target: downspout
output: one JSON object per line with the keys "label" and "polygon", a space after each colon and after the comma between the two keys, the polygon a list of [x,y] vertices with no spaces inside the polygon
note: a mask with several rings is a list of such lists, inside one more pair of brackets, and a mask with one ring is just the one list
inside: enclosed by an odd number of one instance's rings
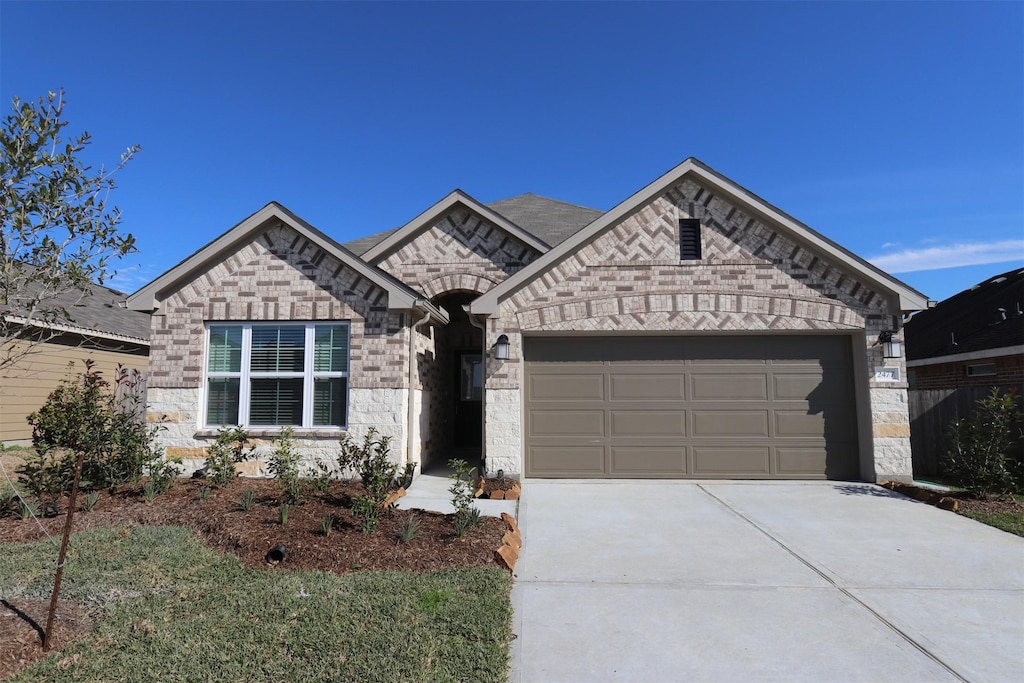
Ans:
{"label": "downspout", "polygon": [[405,458],[405,464],[413,462],[414,442],[414,431],[413,427],[415,418],[414,401],[416,378],[418,367],[416,352],[416,333],[418,328],[431,319],[429,310],[423,310],[423,317],[413,323],[410,327],[409,356],[409,388],[407,412],[407,440]]}
{"label": "downspout", "polygon": [[482,334],[481,360],[482,366],[481,411],[481,467],[480,476],[487,477],[486,438],[486,389],[487,367],[488,350],[486,328],[485,324],[479,321],[469,310],[470,306],[467,303],[463,308],[471,325],[481,330]]}

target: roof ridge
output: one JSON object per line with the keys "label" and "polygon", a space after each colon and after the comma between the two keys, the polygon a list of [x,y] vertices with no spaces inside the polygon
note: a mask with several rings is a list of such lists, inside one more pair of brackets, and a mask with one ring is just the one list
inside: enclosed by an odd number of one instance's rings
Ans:
{"label": "roof ridge", "polygon": [[499,203],[524,197],[532,197],[561,204],[572,207],[596,212],[605,213],[605,210],[595,208],[576,203],[550,197],[545,195],[541,195],[531,192],[526,192],[520,194],[493,201],[486,204],[488,206],[492,206]]}

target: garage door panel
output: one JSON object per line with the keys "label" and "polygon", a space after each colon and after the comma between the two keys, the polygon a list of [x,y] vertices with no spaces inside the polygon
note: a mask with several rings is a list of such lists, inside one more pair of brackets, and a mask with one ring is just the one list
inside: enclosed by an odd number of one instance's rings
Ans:
{"label": "garage door panel", "polygon": [[752,436],[769,437],[769,414],[767,410],[752,411],[726,410],[693,410],[693,427],[692,434],[696,437],[747,437]]}
{"label": "garage door panel", "polygon": [[530,437],[593,437],[597,438],[606,436],[605,429],[605,419],[604,410],[531,410],[529,415]]}
{"label": "garage door panel", "polygon": [[594,476],[606,476],[605,449],[604,445],[582,446],[566,446],[536,446],[528,450],[527,470],[534,476],[583,477]]}
{"label": "garage door panel", "polygon": [[611,464],[610,474],[622,476],[663,476],[678,477],[687,474],[687,450],[684,446],[633,446],[611,447]]}
{"label": "garage door panel", "polygon": [[682,410],[659,410],[637,411],[611,410],[611,428],[609,436],[613,437],[634,436],[648,437],[667,436],[685,436],[686,413]]}
{"label": "garage door panel", "polygon": [[723,447],[694,445],[693,449],[693,475],[708,477],[767,476],[771,474],[769,447]]}
{"label": "garage door panel", "polygon": [[588,373],[584,374],[570,373],[550,373],[531,376],[529,385],[530,401],[595,401],[599,402],[605,400],[604,377],[603,373]]}
{"label": "garage door panel", "polygon": [[823,441],[826,437],[831,440],[846,441],[855,439],[855,425],[850,418],[850,414],[844,411],[824,411],[812,413],[798,411],[776,410],[774,414],[776,423],[776,436],[783,438],[799,437],[819,439]]}
{"label": "garage door panel", "polygon": [[614,401],[649,400],[680,400],[685,398],[685,375],[664,375],[617,374],[610,377],[611,391],[610,399]]}
{"label": "garage door panel", "polygon": [[859,458],[851,338],[847,336],[748,336],[639,338],[626,336],[540,339],[528,337],[524,340],[526,472],[527,476],[573,477],[856,478]]}
{"label": "garage door panel", "polygon": [[693,401],[712,400],[725,400],[736,401],[753,400],[764,401],[769,398],[767,377],[763,374],[695,374],[691,375],[692,397]]}
{"label": "garage door panel", "polygon": [[827,457],[826,449],[823,445],[814,447],[806,447],[780,446],[776,448],[776,470],[780,475],[790,477],[816,477],[820,478],[821,474],[825,469]]}

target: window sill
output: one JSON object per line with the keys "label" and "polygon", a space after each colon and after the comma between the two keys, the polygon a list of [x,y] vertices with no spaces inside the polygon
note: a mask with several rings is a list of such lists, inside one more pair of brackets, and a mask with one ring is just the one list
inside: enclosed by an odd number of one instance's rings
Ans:
{"label": "window sill", "polygon": [[[292,438],[299,439],[326,439],[330,438],[337,439],[347,432],[347,428],[292,428]],[[281,428],[251,428],[246,430],[250,438],[277,438],[281,436],[283,431]],[[220,430],[211,428],[201,428],[195,432],[195,438],[216,438]]]}

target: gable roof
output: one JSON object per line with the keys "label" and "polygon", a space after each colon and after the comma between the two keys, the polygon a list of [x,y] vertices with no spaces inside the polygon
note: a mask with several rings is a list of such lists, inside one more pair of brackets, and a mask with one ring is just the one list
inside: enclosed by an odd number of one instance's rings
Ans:
{"label": "gable roof", "polygon": [[481,216],[540,252],[543,253],[549,250],[549,245],[495,211],[460,190],[456,189],[403,226],[393,231],[371,248],[362,254],[362,258],[372,263],[381,261],[422,230],[434,224],[449,211],[457,206],[461,206]]}
{"label": "gable roof", "polygon": [[933,308],[914,315],[904,326],[908,361],[1024,345],[1024,265],[990,278],[939,303]]}
{"label": "gable roof", "polygon": [[692,156],[557,245],[517,273],[488,291],[471,304],[471,312],[478,314],[496,314],[501,301],[559,263],[605,231],[633,214],[674,185],[688,177],[747,212],[765,220],[800,243],[848,269],[853,274],[878,289],[897,297],[901,309],[906,311],[926,309],[929,304],[927,297],[844,248],[710,168]]}
{"label": "gable roof", "polygon": [[447,323],[448,315],[426,300],[419,294],[392,276],[364,261],[277,202],[271,202],[163,274],[128,297],[128,307],[133,310],[153,311],[158,308],[157,296],[197,273],[209,264],[218,260],[250,240],[269,221],[278,220],[290,227],[314,244],[386,291],[388,295],[388,306],[392,309],[404,309],[417,308],[425,311],[438,320]]}
{"label": "gable roof", "polygon": [[517,225],[529,231],[550,245],[556,246],[602,215],[602,211],[540,196],[531,193],[527,193],[488,204],[493,209]]}
{"label": "gable roof", "polygon": [[[12,307],[0,306],[0,313],[7,312],[8,318],[13,322],[51,330],[148,344],[150,333],[150,317],[148,313],[130,310],[124,306],[127,294],[105,286],[93,283],[88,294],[82,297],[77,290],[61,293],[46,300],[46,307],[62,307],[68,312],[70,320],[47,322],[27,319],[12,311]],[[30,270],[35,268],[30,264],[22,263],[21,267]]]}

